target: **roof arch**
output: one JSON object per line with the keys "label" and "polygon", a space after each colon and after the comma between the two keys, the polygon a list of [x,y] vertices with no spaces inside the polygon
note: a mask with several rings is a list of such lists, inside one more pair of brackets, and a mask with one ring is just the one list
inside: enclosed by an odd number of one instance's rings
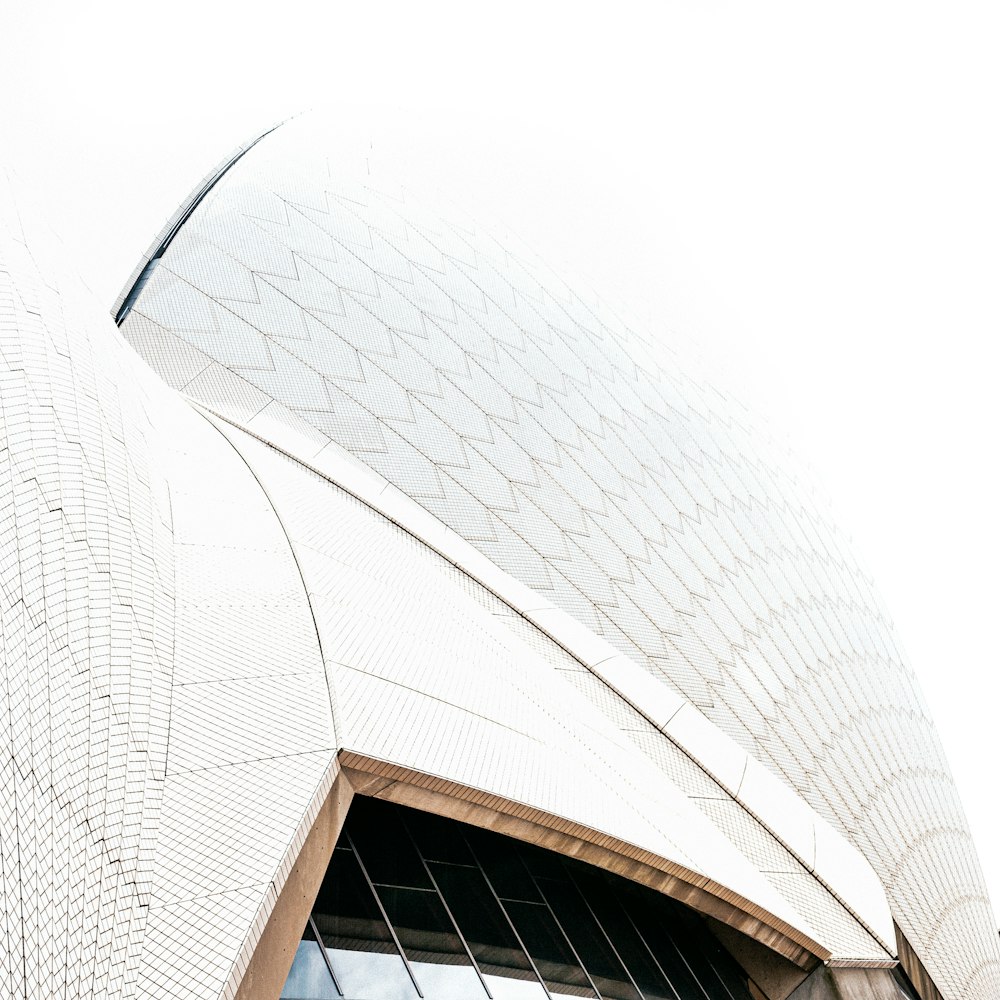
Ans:
{"label": "roof arch", "polygon": [[[497,242],[475,223],[396,182],[382,183],[359,155],[356,170],[316,122],[300,119],[274,132],[236,163],[188,217],[121,326],[126,337],[167,382],[214,413],[310,463],[319,455],[373,472],[475,552],[643,671],[654,700],[678,695],[869,859],[887,888],[894,918],[945,995],[961,995],[984,953],[1000,975],[1000,955],[975,853],[963,836],[946,845],[956,885],[935,877],[939,856],[911,852],[904,872],[892,860],[933,827],[965,823],[951,781],[931,783],[901,808],[883,775],[922,763],[947,776],[943,752],[878,596],[796,463],[670,344],[651,338],[589,291],[570,286],[515,242]],[[929,920],[974,885],[982,904],[956,913],[951,939],[968,943],[946,953],[936,947]],[[868,748],[873,726],[879,751]]]}

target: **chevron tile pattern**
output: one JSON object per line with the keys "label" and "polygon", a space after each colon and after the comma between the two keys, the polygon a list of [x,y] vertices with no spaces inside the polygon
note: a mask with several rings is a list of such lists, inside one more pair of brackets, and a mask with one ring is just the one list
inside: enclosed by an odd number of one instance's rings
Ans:
{"label": "chevron tile pattern", "polygon": [[0,174],[0,800],[0,997],[231,999],[340,766],[372,766],[542,824],[711,894],[833,965],[888,966],[894,954],[886,903],[945,997],[988,998],[1000,993],[1000,954],[975,852],[926,707],[869,580],[794,462],[678,348],[643,337],[621,313],[558,279],[513,238],[496,241],[459,213],[401,187],[366,156],[355,170],[342,149],[324,158],[316,126],[304,118],[246,147],[189,215],[183,205],[123,293],[120,332],[70,277],[53,236],[30,221]]}
{"label": "chevron tile pattern", "polygon": [[211,410],[246,426],[259,418],[347,453],[391,482],[512,576],[539,592],[690,701],[857,845],[882,878],[896,920],[946,997],[985,997],[1000,994],[1000,950],[975,851],[928,711],[871,583],[793,459],[669,345],[651,341],[592,294],[569,287],[511,238],[499,243],[454,210],[442,215],[414,193],[344,167],[345,156],[319,156],[317,134],[303,121],[284,126],[251,149],[221,180],[171,241],[121,328],[124,335],[166,382]]}

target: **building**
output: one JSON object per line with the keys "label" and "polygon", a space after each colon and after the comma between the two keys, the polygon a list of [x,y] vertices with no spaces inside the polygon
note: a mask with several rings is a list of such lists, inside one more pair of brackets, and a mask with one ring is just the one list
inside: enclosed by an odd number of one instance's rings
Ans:
{"label": "building", "polygon": [[6,739],[0,820],[5,901],[2,995],[203,998],[528,998],[560,995],[644,998],[994,997],[1000,993],[1000,950],[974,848],[928,712],[871,585],[792,460],[670,346],[649,340],[593,295],[570,288],[517,244],[495,241],[462,216],[345,166],[316,125],[303,118],[270,132],[215,169],[173,216],[126,285],[110,319],[77,287],[51,238],[3,196],[0,404],[0,571]]}

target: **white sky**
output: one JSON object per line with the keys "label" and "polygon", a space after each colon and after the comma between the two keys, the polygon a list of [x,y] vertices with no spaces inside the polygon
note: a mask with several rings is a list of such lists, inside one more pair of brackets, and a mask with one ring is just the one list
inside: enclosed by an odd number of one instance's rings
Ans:
{"label": "white sky", "polygon": [[727,363],[727,382],[785,433],[818,472],[886,599],[935,715],[962,793],[995,901],[1000,899],[1000,816],[993,778],[999,659],[993,639],[1000,596],[997,451],[1000,306],[1000,8],[994,2],[665,0],[649,4],[395,2],[163,3],[0,0],[0,160],[37,182],[86,281],[110,305],[140,255],[185,194],[230,149],[280,119],[312,106],[335,104],[347,120],[409,130],[476,194],[479,213],[508,222],[557,267],[564,260],[668,327],[683,331]]}

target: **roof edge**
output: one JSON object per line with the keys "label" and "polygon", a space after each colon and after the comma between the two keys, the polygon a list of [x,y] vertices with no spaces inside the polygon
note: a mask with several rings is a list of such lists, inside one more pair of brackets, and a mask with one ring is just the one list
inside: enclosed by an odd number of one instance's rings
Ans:
{"label": "roof edge", "polygon": [[158,263],[180,229],[214,187],[231,168],[259,142],[290,119],[283,119],[247,143],[240,146],[208,173],[170,217],[140,260],[111,308],[111,314],[117,326],[121,326]]}

